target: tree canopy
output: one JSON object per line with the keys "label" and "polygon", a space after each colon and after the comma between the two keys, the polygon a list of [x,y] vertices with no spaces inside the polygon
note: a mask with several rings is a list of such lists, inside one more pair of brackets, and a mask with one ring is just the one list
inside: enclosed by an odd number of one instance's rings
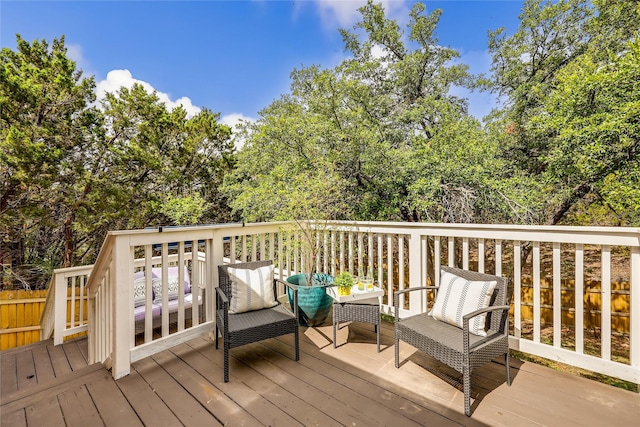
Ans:
{"label": "tree canopy", "polygon": [[341,30],[346,50],[351,56],[333,69],[311,66],[292,72],[291,91],[262,111],[260,120],[246,127],[246,145],[239,154],[237,168],[225,179],[225,190],[230,196],[230,206],[244,218],[251,221],[275,219],[287,215],[304,215],[306,211],[285,211],[282,206],[306,206],[307,200],[315,200],[321,216],[330,219],[470,222],[490,221],[501,222],[528,216],[527,207],[520,199],[525,193],[516,190],[523,185],[510,185],[510,179],[500,174],[504,167],[498,155],[498,146],[477,120],[468,114],[466,101],[451,94],[452,86],[469,86],[474,83],[465,66],[451,61],[460,55],[454,49],[439,46],[435,31],[441,13],[438,9],[427,15],[423,4],[416,3],[410,13],[406,32],[393,20],[386,17],[382,6],[370,2],[360,9],[362,19],[351,30]]}
{"label": "tree canopy", "polygon": [[27,42],[19,37],[17,52],[4,48],[1,54],[0,83],[1,134],[0,151],[0,227],[3,236],[0,248],[5,282],[41,286],[54,267],[92,263],[108,230],[203,222],[224,222],[230,219],[224,197],[218,189],[226,170],[232,167],[230,129],[218,123],[219,115],[205,109],[190,119],[181,107],[169,111],[154,93],[147,93],[139,84],[108,95],[102,105],[96,105],[94,77],[85,78],[68,57],[62,36],[50,45],[45,41]]}

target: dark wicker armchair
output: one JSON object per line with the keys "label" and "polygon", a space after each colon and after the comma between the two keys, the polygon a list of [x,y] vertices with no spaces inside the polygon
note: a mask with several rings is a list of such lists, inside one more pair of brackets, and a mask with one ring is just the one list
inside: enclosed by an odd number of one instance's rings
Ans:
{"label": "dark wicker armchair", "polygon": [[[506,371],[506,381],[510,386],[508,335],[508,290],[506,278],[449,267],[442,267],[442,270],[471,281],[498,281],[489,307],[464,315],[462,328],[436,319],[426,313],[411,316],[399,319],[399,295],[418,290],[432,289],[437,293],[437,288],[433,286],[410,288],[394,292],[395,324],[395,366],[399,368],[399,341],[402,340],[442,362],[463,374],[464,404],[465,415],[470,416],[470,405],[471,371],[499,356],[504,356]],[[470,319],[482,313],[487,313],[487,337],[476,335],[469,332]]]}
{"label": "dark wicker armchair", "polygon": [[217,350],[219,333],[221,330],[224,343],[224,381],[229,382],[229,350],[243,345],[291,333],[295,333],[295,361],[299,360],[298,304],[297,290],[286,282],[274,278],[274,294],[277,295],[275,288],[277,281],[293,289],[294,297],[294,303],[293,312],[280,303],[273,307],[236,314],[229,313],[229,307],[232,294],[232,285],[227,269],[231,267],[252,270],[272,264],[272,261],[257,261],[259,262],[238,263],[230,265],[218,265],[219,279],[219,285],[216,289],[216,330],[215,345]]}

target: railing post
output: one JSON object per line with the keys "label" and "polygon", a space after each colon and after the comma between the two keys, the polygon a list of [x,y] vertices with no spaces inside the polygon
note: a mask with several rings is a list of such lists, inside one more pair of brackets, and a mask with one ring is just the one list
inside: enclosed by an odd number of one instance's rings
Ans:
{"label": "railing post", "polygon": [[54,325],[54,345],[59,345],[63,343],[67,320],[67,279],[64,274],[60,273],[61,274],[56,274],[54,296],[55,296],[54,305],[55,310],[54,313],[55,318]]}
{"label": "railing post", "polygon": [[130,344],[133,302],[133,249],[129,244],[129,236],[116,236],[113,253],[113,273],[110,278],[112,281],[111,286],[112,314],[112,375],[116,379],[126,376],[130,373]]}
{"label": "railing post", "polygon": [[209,246],[207,256],[207,279],[205,296],[206,294],[206,321],[214,321],[214,326],[213,330],[215,330],[214,299],[214,288],[218,286],[218,271],[217,266],[224,264],[224,247],[223,242],[224,236],[223,234],[224,230],[214,230],[213,235],[211,240],[207,240],[207,245]]}

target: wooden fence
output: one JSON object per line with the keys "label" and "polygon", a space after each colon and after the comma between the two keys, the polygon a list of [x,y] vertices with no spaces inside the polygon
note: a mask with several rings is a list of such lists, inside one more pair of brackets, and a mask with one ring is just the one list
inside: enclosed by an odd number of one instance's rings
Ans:
{"label": "wooden fence", "polygon": [[33,291],[17,290],[0,291],[0,350],[8,349],[40,341],[40,333],[41,329],[40,322],[41,313],[45,303],[47,292],[46,290]]}
{"label": "wooden fence", "polygon": [[[611,328],[613,332],[628,334],[630,330],[630,282],[611,282]],[[589,280],[584,282],[584,292],[582,296],[584,309],[584,329],[599,329],[601,322],[602,305],[601,290],[601,282]],[[563,326],[574,326],[575,320],[575,284],[573,280],[562,280],[561,285],[561,322]],[[551,280],[541,279],[541,308],[540,313],[542,323],[553,324],[553,286]],[[521,308],[522,320],[533,320],[533,298],[534,288],[530,277],[523,277],[521,289]]]}
{"label": "wooden fence", "polygon": [[[47,290],[32,291],[18,290],[0,291],[0,351],[40,341],[42,327],[40,322],[47,295]],[[76,307],[74,312],[77,319],[80,312],[80,301],[77,296],[75,300]],[[71,302],[70,295],[71,289],[68,289],[67,313],[71,313],[70,306]],[[84,300],[83,317],[87,318],[87,309],[86,302]],[[82,332],[66,338],[68,339],[87,334]]]}

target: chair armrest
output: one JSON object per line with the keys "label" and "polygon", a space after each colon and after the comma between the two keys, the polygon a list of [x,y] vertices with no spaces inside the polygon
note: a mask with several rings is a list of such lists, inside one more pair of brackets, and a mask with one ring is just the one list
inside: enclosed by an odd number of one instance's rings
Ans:
{"label": "chair armrest", "polygon": [[274,279],[275,282],[278,282],[283,284],[286,288],[290,288],[293,292],[293,303],[294,307],[292,307],[295,318],[298,319],[298,291],[297,286],[294,285],[286,281],[284,281],[280,279]]}
{"label": "chair armrest", "polygon": [[467,314],[463,315],[463,323],[466,322],[468,327],[468,323],[470,319],[479,315],[485,313],[501,310],[509,310],[511,306],[505,305],[503,306],[493,306],[481,309],[476,310]]}
{"label": "chair armrest", "polygon": [[439,289],[435,286],[423,286],[421,287],[412,287],[401,290],[396,291],[393,293],[394,297],[393,302],[394,304],[395,320],[396,323],[399,319],[398,311],[399,309],[399,296],[402,294],[418,290],[428,290],[432,289],[435,290]]}
{"label": "chair armrest", "polygon": [[406,293],[417,290],[426,290],[433,289],[437,290],[439,288],[435,286],[423,286],[421,287],[412,287],[396,291],[394,291],[394,300],[396,295],[400,295],[401,294]]}
{"label": "chair armrest", "polygon": [[219,287],[215,287],[214,289],[215,289],[217,296],[223,304],[223,306],[228,307],[229,301],[227,297],[224,293]]}
{"label": "chair armrest", "polygon": [[[464,352],[468,354],[469,351],[477,347],[479,347],[485,344],[485,342],[479,342],[474,346],[470,347],[469,342],[469,322],[472,318],[484,313],[487,313],[497,311],[508,311],[511,307],[508,305],[501,306],[493,306],[482,309],[476,310],[465,315],[463,315],[463,346]],[[503,333],[500,335],[508,335],[508,316],[505,316],[505,325],[503,325]]]}

